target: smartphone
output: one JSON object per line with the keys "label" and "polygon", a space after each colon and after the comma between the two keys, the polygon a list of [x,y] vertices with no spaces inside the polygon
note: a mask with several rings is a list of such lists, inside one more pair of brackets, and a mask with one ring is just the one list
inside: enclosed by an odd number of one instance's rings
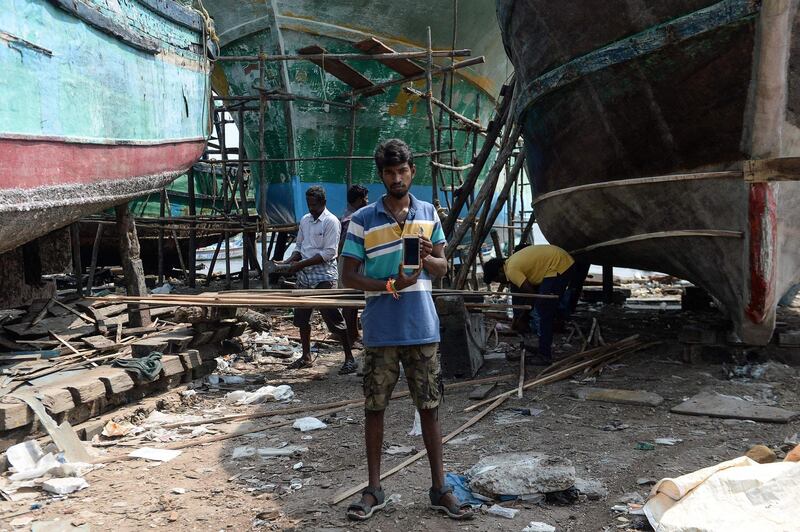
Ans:
{"label": "smartphone", "polygon": [[403,267],[415,269],[419,268],[421,264],[420,253],[420,238],[417,236],[405,236],[403,239]]}

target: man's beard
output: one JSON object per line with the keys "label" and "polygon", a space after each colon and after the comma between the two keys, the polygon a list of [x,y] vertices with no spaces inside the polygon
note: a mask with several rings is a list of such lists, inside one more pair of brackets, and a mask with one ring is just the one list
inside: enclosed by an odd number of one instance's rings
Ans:
{"label": "man's beard", "polygon": [[389,195],[396,199],[401,199],[405,197],[409,193],[409,189],[405,187],[401,189],[393,188],[391,187],[387,187],[387,191]]}

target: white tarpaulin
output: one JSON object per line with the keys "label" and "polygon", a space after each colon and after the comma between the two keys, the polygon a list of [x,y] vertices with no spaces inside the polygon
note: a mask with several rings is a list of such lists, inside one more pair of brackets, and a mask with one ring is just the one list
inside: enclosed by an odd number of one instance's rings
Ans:
{"label": "white tarpaulin", "polygon": [[800,463],[782,462],[761,465],[747,457],[740,457],[673,479],[663,479],[653,487],[650,497],[643,510],[655,532],[709,532],[714,531],[737,532],[797,532],[800,520]]}

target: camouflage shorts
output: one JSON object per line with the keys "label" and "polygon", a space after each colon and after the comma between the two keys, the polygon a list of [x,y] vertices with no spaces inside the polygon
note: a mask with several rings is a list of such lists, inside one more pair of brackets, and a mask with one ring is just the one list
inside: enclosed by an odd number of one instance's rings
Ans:
{"label": "camouflage shorts", "polygon": [[365,348],[363,387],[365,398],[365,409],[371,411],[383,411],[387,406],[400,374],[400,362],[402,362],[411,397],[417,409],[424,410],[438,407],[442,396],[440,363],[437,343],[419,345]]}

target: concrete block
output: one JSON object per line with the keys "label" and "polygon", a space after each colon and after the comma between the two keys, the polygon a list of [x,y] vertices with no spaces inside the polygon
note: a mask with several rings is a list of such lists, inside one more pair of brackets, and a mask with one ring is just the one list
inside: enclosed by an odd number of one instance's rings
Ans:
{"label": "concrete block", "polygon": [[102,367],[97,369],[94,373],[105,386],[107,395],[119,394],[127,391],[131,389],[135,386],[135,382],[128,372],[120,368]]}
{"label": "concrete block", "polygon": [[233,326],[231,328],[229,338],[235,338],[241,336],[244,332],[248,325],[247,322],[238,322]]}
{"label": "concrete block", "polygon": [[717,330],[710,329],[694,326],[684,326],[679,334],[679,341],[682,343],[711,345],[717,343]]}
{"label": "concrete block", "polygon": [[170,377],[176,375],[182,375],[185,371],[183,363],[179,355],[164,355],[161,360],[162,364],[163,364],[162,377]]}
{"label": "concrete block", "polygon": [[779,345],[789,347],[795,347],[800,346],[800,331],[787,331],[779,334]]}
{"label": "concrete block", "polygon": [[166,352],[170,342],[165,338],[158,336],[148,338],[144,338],[136,341],[131,344],[132,352],[132,356],[135,358],[142,358],[147,356],[154,351],[163,353]]}
{"label": "concrete block", "polygon": [[86,374],[74,377],[67,383],[62,386],[71,392],[76,405],[81,404],[87,404],[106,395],[106,385],[100,380],[99,376],[94,375],[92,371],[86,372]]}
{"label": "concrete block", "polygon": [[34,422],[35,416],[26,404],[20,401],[12,403],[0,403],[0,431],[5,431],[24,426]]}
{"label": "concrete block", "polygon": [[53,387],[35,390],[42,396],[42,402],[48,412],[52,415],[63,413],[75,407],[75,403],[71,392],[65,388]]}
{"label": "concrete block", "polygon": [[178,354],[182,362],[185,371],[190,371],[194,368],[202,365],[203,361],[198,350],[190,349],[186,351]]}
{"label": "concrete block", "polygon": [[190,345],[190,347],[197,347],[203,345],[209,344],[215,335],[217,330],[208,330],[204,331],[195,333],[193,340]]}

